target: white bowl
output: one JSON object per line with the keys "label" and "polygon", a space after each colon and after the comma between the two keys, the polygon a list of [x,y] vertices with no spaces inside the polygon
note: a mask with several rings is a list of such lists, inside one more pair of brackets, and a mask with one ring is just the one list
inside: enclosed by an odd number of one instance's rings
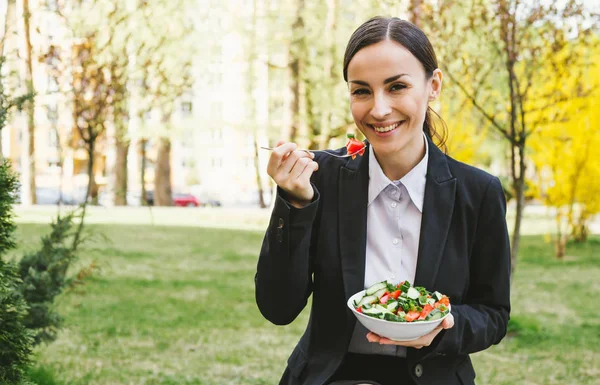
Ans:
{"label": "white bowl", "polygon": [[395,341],[409,341],[414,340],[431,332],[450,314],[450,312],[440,319],[429,321],[407,322],[397,322],[384,320],[371,317],[358,312],[355,308],[354,303],[364,297],[365,289],[348,298],[347,304],[362,325],[367,329],[379,335]]}

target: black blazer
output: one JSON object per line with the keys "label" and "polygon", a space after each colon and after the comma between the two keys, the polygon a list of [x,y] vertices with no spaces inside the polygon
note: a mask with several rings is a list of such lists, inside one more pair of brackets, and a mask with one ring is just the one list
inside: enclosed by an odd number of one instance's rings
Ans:
{"label": "black blazer", "polygon": [[[261,248],[255,279],[257,304],[263,316],[274,324],[283,325],[291,323],[304,308],[310,295],[313,296],[309,323],[305,332],[290,357],[280,385],[325,385],[341,363],[348,348],[356,320],[345,304],[350,296],[363,289],[365,268],[369,149],[362,157],[341,159],[317,152],[315,157],[320,169],[311,176],[316,195],[311,204],[301,209],[294,208],[286,201],[284,192],[279,190],[268,228]],[[415,284],[447,294],[451,300],[455,326],[441,332],[429,347],[407,350],[407,360],[413,380],[419,384],[461,385],[474,384],[475,373],[468,355],[499,343],[506,333],[510,309],[510,247],[505,218],[506,210],[505,197],[499,179],[485,172],[452,159],[439,150],[429,138],[429,154]],[[345,147],[336,152],[344,155]]]}

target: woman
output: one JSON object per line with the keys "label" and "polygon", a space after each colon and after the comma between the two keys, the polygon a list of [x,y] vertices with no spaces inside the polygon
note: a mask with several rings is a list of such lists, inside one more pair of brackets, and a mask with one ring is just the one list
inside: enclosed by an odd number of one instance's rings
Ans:
{"label": "woman", "polygon": [[[474,384],[475,373],[468,355],[500,342],[506,332],[510,308],[509,295],[510,251],[505,218],[505,198],[498,178],[452,159],[437,148],[431,139],[443,137],[432,124],[429,103],[440,96],[443,76],[430,43],[421,30],[400,18],[378,18],[370,20],[358,28],[351,37],[344,57],[344,77],[348,84],[351,111],[356,125],[366,138],[367,147],[364,156],[339,158],[320,152],[316,154],[298,150],[294,143],[281,143],[272,154],[268,166],[268,173],[279,186],[276,201],[260,254],[256,277],[256,300],[261,313],[274,324],[284,325],[293,321],[306,305],[308,297],[312,294],[310,321],[304,334],[289,358],[280,384],[293,385],[380,383],[384,384]],[[349,296],[384,278],[397,283],[404,280],[449,295],[452,305],[452,316],[445,319],[440,328],[415,341],[395,342],[370,333],[359,324],[346,306]],[[336,151],[339,156],[345,154],[345,148]]]}

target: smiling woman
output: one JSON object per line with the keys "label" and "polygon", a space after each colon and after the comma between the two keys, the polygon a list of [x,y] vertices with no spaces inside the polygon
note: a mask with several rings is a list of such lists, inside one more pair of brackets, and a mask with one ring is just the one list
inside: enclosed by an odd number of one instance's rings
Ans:
{"label": "smiling woman", "polygon": [[[280,385],[351,385],[364,383],[388,385],[420,384],[474,385],[475,373],[468,355],[500,342],[506,333],[510,307],[509,293],[510,259],[504,192],[497,177],[453,159],[444,153],[445,126],[437,127],[431,122],[434,113],[428,104],[440,96],[443,78],[433,48],[424,33],[414,25],[401,19],[376,17],[364,23],[351,36],[344,58],[344,77],[348,85],[351,112],[357,127],[367,139],[364,157],[341,158],[298,150],[296,143],[281,143],[271,154],[267,171],[278,186],[276,200],[260,254],[255,279],[257,304],[264,317],[278,325],[291,323],[306,305],[309,295],[313,296],[310,318],[306,331],[287,362]],[[347,300],[365,288],[385,280],[396,282],[407,281],[448,295],[452,304],[451,313],[430,333],[410,341],[393,341],[366,330],[346,307]],[[348,151],[343,147],[336,153],[343,156]]]}

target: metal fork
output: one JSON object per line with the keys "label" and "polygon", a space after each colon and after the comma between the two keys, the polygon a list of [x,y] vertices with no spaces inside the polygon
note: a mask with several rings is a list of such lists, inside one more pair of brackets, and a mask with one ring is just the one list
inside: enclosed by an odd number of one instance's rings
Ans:
{"label": "metal fork", "polygon": [[[343,155],[339,155],[332,153],[327,150],[317,150],[297,149],[300,151],[304,151],[310,154],[312,152],[323,152],[331,156],[337,157],[340,158],[350,157],[354,155],[356,155],[365,149],[365,147],[364,147],[359,150],[353,153]],[[272,148],[261,146],[262,149],[273,151],[276,148]]]}

